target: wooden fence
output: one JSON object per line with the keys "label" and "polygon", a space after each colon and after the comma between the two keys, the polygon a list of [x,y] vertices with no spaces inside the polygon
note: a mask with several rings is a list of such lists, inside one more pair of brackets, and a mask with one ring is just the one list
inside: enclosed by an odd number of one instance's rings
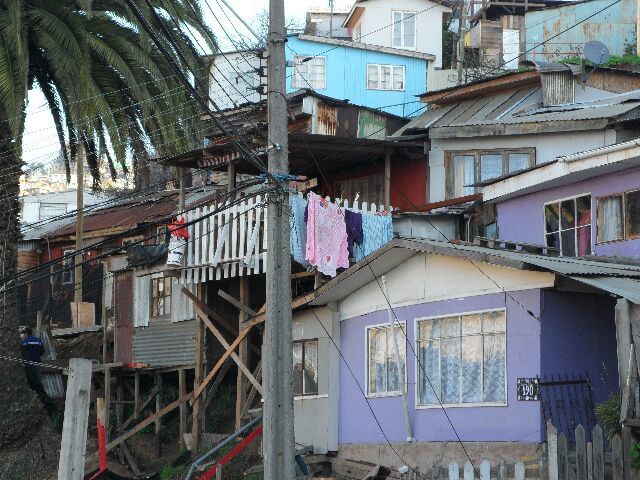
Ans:
{"label": "wooden fence", "polygon": [[[262,273],[266,272],[267,250],[267,216],[265,200],[263,196],[252,197],[221,211],[214,213],[221,205],[211,205],[188,211],[186,215],[186,223],[195,222],[188,227],[189,237],[185,253],[185,266],[180,276],[182,285]],[[338,200],[334,202],[344,208],[363,213],[375,213],[385,210],[382,205],[354,202],[350,203],[345,200]],[[326,201],[332,201],[328,196]]]}
{"label": "wooden fence", "polygon": [[557,429],[548,421],[546,427],[547,431],[548,475],[548,480],[622,480],[626,478],[633,478],[630,463],[628,463],[629,474],[624,477],[624,463],[630,459],[625,459],[622,437],[618,435],[613,436],[605,449],[605,441],[602,429],[598,424],[593,428],[590,443],[586,439],[586,433],[583,425],[578,425],[575,430],[575,444],[568,443],[566,435],[562,432],[558,434]]}

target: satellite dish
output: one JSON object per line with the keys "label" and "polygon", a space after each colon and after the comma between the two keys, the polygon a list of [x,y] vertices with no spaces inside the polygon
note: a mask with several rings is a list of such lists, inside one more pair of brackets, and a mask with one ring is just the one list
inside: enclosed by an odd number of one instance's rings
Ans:
{"label": "satellite dish", "polygon": [[599,41],[594,40],[588,42],[585,44],[583,53],[585,58],[589,61],[595,65],[601,65],[607,62],[611,56],[609,50],[606,45]]}

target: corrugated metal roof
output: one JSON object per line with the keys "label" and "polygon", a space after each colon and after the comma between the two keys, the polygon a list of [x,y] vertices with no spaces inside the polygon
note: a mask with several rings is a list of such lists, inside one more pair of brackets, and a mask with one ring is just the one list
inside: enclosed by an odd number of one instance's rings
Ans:
{"label": "corrugated metal roof", "polygon": [[634,303],[640,304],[640,280],[636,280],[627,278],[599,276],[593,277],[570,277],[577,281],[597,288],[625,298]]}
{"label": "corrugated metal roof", "polygon": [[153,367],[164,366],[193,365],[195,360],[195,321],[191,320],[179,322],[171,322],[170,320],[150,319],[148,327],[140,328],[135,328],[133,341],[134,359],[137,362],[145,363]]}

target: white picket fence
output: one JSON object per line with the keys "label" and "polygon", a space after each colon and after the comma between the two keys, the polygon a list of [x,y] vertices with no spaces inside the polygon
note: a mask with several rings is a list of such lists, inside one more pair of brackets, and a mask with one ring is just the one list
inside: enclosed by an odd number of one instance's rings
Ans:
{"label": "white picket fence", "polygon": [[[210,205],[188,211],[186,215],[186,224],[194,223],[188,226],[189,238],[186,248],[184,266],[180,278],[182,284],[190,284],[262,273],[266,272],[267,250],[267,216],[265,198],[261,196],[255,196],[214,214],[220,205]],[[348,202],[344,199],[333,202],[344,208],[363,213],[376,213],[384,210],[383,206],[371,203]],[[328,196],[326,201],[332,201]]]}
{"label": "white picket fence", "polygon": [[509,465],[504,460],[495,465],[492,473],[492,466],[490,461],[485,459],[480,462],[479,467],[474,473],[474,466],[468,461],[464,464],[462,468],[455,462],[450,463],[448,469],[448,476],[443,477],[449,480],[474,480],[479,478],[481,480],[505,480],[509,479],[520,480],[525,480],[525,466],[523,462],[518,462],[513,465]]}

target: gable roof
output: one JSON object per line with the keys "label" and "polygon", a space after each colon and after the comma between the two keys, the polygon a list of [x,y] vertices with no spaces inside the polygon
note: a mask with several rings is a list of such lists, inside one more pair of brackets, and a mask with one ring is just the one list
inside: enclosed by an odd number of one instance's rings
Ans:
{"label": "gable roof", "polygon": [[561,275],[576,281],[626,298],[635,303],[640,303],[640,265],[617,263],[609,263],[572,257],[556,257],[527,253],[521,251],[501,250],[468,244],[445,242],[420,238],[405,238],[395,238],[386,245],[351,267],[315,291],[314,296],[309,303],[314,306],[340,301],[399,265],[418,253],[429,253],[460,258],[522,270],[545,271]]}
{"label": "gable roof", "polygon": [[[357,5],[363,3],[370,0],[356,0],[349,13],[342,26],[346,28],[353,28],[363,13],[366,7]],[[432,3],[444,6],[448,8],[452,8],[455,3],[453,0],[427,0]]]}

